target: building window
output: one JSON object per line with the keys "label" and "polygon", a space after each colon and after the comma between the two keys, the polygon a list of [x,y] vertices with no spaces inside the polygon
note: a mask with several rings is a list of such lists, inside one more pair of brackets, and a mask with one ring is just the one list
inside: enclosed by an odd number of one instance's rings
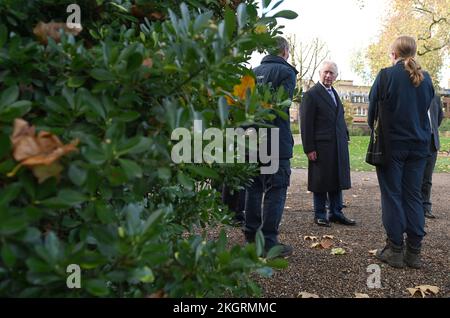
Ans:
{"label": "building window", "polygon": [[363,107],[357,107],[356,110],[355,115],[360,117],[364,117],[367,116],[368,112],[367,108]]}

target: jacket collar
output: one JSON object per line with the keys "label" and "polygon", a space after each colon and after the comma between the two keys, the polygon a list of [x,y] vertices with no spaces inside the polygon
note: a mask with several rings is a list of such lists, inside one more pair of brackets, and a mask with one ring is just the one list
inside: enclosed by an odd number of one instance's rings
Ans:
{"label": "jacket collar", "polygon": [[294,67],[281,57],[279,56],[271,55],[267,55],[262,59],[261,64],[275,63],[284,65],[289,67],[297,74],[299,73]]}
{"label": "jacket collar", "polygon": [[324,86],[319,82],[317,82],[316,86],[315,84],[317,91],[318,89],[319,94],[335,112],[340,105],[340,100],[336,95],[334,88],[332,86],[331,88],[333,92],[333,94],[335,94],[336,101],[337,103],[337,108],[336,106],[334,103],[334,102]]}

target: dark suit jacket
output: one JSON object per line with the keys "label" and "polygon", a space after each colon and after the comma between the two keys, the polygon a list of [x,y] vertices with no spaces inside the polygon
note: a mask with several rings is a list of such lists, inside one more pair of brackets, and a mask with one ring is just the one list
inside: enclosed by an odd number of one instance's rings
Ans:
{"label": "dark suit jacket", "polygon": [[444,116],[442,109],[441,101],[440,96],[436,95],[435,96],[430,105],[430,107],[429,112],[430,110],[431,128],[433,136],[433,137],[431,142],[434,143],[434,147],[437,152],[440,149],[439,128]]}
{"label": "dark suit jacket", "polygon": [[308,91],[304,95],[300,110],[301,114],[301,133],[304,152],[307,154],[313,151],[317,152],[318,159],[314,162],[309,161],[308,168],[308,190],[314,192],[331,192],[344,189],[348,189],[351,187],[349,154],[348,147],[348,136],[346,124],[344,118],[344,108],[337,93],[333,88],[333,92],[338,105],[336,106],[333,100],[324,87],[319,82]]}

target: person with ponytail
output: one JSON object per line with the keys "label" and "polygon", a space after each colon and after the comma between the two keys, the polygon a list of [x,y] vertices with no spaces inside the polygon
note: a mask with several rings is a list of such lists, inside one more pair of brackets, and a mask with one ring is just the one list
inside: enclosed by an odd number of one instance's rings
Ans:
{"label": "person with ponytail", "polygon": [[[424,171],[427,159],[430,155],[430,145],[431,131],[428,113],[428,109],[434,96],[433,84],[428,73],[422,70],[420,65],[415,58],[417,48],[415,40],[408,36],[400,36],[393,43],[390,49],[391,66],[380,71],[375,80],[369,95],[369,109],[368,124],[373,129],[378,101],[383,100],[383,116],[387,116],[389,123],[387,140],[389,144],[390,156],[387,163],[376,168],[381,195],[382,221],[386,232],[387,240],[386,247],[377,251],[376,258],[394,267],[401,268],[405,266],[416,268],[421,268],[420,254],[423,238],[425,234],[424,227],[425,221],[422,204],[421,189]],[[384,91],[380,93],[380,87],[384,87]],[[384,82],[381,86],[381,77]]]}

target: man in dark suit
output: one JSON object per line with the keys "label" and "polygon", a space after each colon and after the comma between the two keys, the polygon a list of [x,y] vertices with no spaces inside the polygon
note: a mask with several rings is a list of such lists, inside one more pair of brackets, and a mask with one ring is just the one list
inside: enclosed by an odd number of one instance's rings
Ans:
{"label": "man in dark suit", "polygon": [[431,156],[427,159],[427,163],[425,168],[422,186],[422,198],[425,217],[430,218],[435,218],[435,216],[432,212],[432,204],[430,198],[431,194],[432,180],[432,176],[434,168],[436,163],[437,157],[437,153],[440,148],[439,131],[438,129],[443,119],[443,114],[440,97],[441,96],[435,95],[430,105],[429,111],[429,115],[432,135],[431,140],[430,146]]}
{"label": "man in dark suit", "polygon": [[[338,75],[337,65],[330,61],[324,61],[319,72],[320,80],[315,86],[305,93],[301,106],[301,132],[304,151],[308,158],[308,190],[313,192],[314,202],[315,223],[321,226],[330,226],[330,221],[347,225],[356,225],[355,221],[344,216],[342,209],[342,190],[351,188],[348,142],[348,132],[344,118],[344,108],[337,93],[332,86]],[[327,214],[326,207],[327,195],[329,202],[329,218]]]}
{"label": "man in dark suit", "polygon": [[[271,123],[279,129],[279,137],[278,141],[279,149],[279,154],[278,158],[272,158],[279,161],[279,167],[278,171],[272,174],[261,174],[253,179],[253,183],[247,190],[245,204],[245,227],[244,231],[247,242],[253,242],[257,231],[261,228],[265,241],[265,247],[266,251],[275,246],[281,246],[282,250],[280,254],[282,257],[290,255],[293,250],[291,246],[279,243],[278,238],[278,228],[281,221],[291,174],[290,163],[292,156],[294,142],[291,132],[289,119],[284,119],[278,116]],[[287,40],[281,37],[276,37],[277,43],[277,47],[262,59],[261,65],[254,69],[255,74],[259,85],[270,85],[274,92],[282,87],[287,94],[292,99],[296,82],[296,69],[287,62],[289,55],[289,46]],[[289,108],[286,108],[287,118],[289,118]]]}

